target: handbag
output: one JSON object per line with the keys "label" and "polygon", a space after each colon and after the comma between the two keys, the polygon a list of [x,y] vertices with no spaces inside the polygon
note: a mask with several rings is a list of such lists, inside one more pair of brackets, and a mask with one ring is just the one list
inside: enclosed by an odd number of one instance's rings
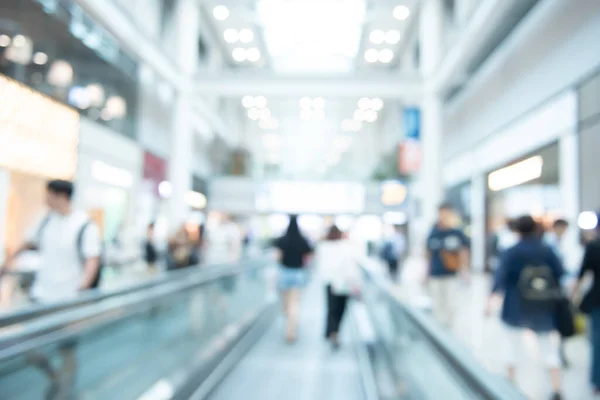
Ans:
{"label": "handbag", "polygon": [[569,338],[576,335],[577,331],[575,325],[575,315],[574,308],[570,302],[565,296],[556,302],[556,326],[558,331],[562,338]]}

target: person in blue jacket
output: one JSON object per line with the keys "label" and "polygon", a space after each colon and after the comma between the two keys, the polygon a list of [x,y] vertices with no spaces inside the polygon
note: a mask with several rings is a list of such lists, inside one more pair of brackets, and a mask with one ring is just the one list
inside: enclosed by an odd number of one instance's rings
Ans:
{"label": "person in blue jacket", "polygon": [[556,314],[552,307],[533,307],[524,300],[521,284],[523,271],[531,266],[545,266],[551,273],[558,283],[565,272],[562,263],[556,254],[537,234],[537,224],[531,216],[525,216],[518,219],[516,225],[520,238],[516,245],[504,252],[499,267],[496,271],[493,288],[493,293],[504,293],[501,318],[506,328],[507,342],[511,348],[508,354],[508,375],[511,380],[515,380],[517,357],[522,353],[521,348],[522,333],[526,330],[532,331],[536,334],[545,363],[549,370],[553,394],[551,400],[561,400],[561,374],[558,336],[556,332]]}

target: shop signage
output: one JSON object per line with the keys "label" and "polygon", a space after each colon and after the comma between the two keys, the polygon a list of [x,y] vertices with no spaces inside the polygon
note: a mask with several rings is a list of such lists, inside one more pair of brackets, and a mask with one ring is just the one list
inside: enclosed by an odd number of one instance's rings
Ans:
{"label": "shop signage", "polygon": [[77,159],[77,149],[79,129],[79,116],[77,112],[7,77],[0,75],[0,167],[43,177],[52,178],[72,179],[75,174]]}
{"label": "shop signage", "polygon": [[167,162],[163,159],[149,152],[144,152],[144,180],[150,184],[151,190],[156,196],[160,195],[159,189],[159,185],[166,180],[167,174]]}

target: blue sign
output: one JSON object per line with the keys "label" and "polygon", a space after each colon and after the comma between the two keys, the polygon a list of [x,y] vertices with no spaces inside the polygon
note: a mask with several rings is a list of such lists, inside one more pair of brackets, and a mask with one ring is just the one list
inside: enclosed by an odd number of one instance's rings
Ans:
{"label": "blue sign", "polygon": [[420,138],[421,116],[421,112],[419,108],[412,107],[410,108],[404,108],[404,121],[406,138],[415,140],[419,140]]}

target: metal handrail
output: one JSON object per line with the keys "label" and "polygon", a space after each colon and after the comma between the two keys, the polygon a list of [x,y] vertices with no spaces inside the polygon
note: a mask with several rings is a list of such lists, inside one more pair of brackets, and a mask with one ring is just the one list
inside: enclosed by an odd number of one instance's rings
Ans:
{"label": "metal handrail", "polygon": [[459,375],[463,378],[470,388],[475,389],[483,399],[494,400],[502,400],[523,399],[523,395],[515,388],[508,384],[503,384],[500,380],[492,379],[492,375],[482,368],[474,356],[466,351],[459,351],[465,347],[453,337],[437,325],[420,310],[405,305],[394,293],[392,284],[384,278],[363,267],[365,273],[370,281],[382,292],[386,295],[392,304],[401,309],[412,323],[427,340]]}
{"label": "metal handrail", "polygon": [[188,279],[181,279],[171,283],[150,288],[97,303],[38,318],[22,325],[16,329],[0,334],[0,362],[38,348],[79,336],[85,332],[127,318],[151,308],[169,298],[190,290],[212,283],[221,279],[254,270],[263,268],[269,264],[269,260],[261,259],[221,268],[220,272],[214,269],[209,272],[188,276]]}
{"label": "metal handrail", "polygon": [[111,298],[125,295],[160,285],[169,283],[175,280],[183,279],[191,275],[199,273],[205,273],[211,269],[220,270],[225,266],[235,265],[233,264],[223,264],[221,265],[201,265],[173,271],[167,273],[140,283],[129,285],[118,289],[106,290],[97,289],[88,291],[73,299],[56,302],[48,304],[40,304],[30,307],[19,309],[8,313],[0,314],[0,329],[11,325],[25,322],[29,320],[65,310],[87,305]]}

